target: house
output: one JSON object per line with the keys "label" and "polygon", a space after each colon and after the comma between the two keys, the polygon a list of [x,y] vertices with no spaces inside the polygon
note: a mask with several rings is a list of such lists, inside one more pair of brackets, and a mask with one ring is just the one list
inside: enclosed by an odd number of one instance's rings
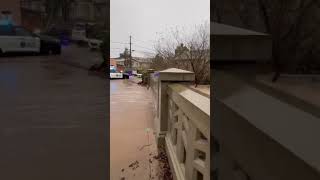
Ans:
{"label": "house", "polygon": [[118,66],[125,66],[125,59],[123,58],[115,58],[116,62]]}
{"label": "house", "polygon": [[210,49],[206,48],[200,49],[194,49],[190,48],[190,49],[182,44],[176,48],[174,58],[172,58],[171,62],[174,67],[194,72],[195,71],[201,71],[201,73],[206,74],[204,78],[203,77],[203,81],[208,81],[210,78]]}
{"label": "house", "polygon": [[45,24],[46,18],[45,19],[46,14],[45,10],[44,1],[42,0],[21,0],[21,17],[22,15],[21,22],[22,26],[32,31],[38,30],[43,28]]}
{"label": "house", "polygon": [[125,69],[125,64],[124,66],[125,59],[121,58],[110,58],[110,65],[112,65],[116,67],[118,71],[124,71]]}
{"label": "house", "polygon": [[107,23],[106,21],[107,9],[107,5],[105,0],[95,0],[91,1],[83,0],[75,0],[71,5],[71,17],[72,21],[93,21],[103,23]]}
{"label": "house", "polygon": [[1,19],[11,19],[15,24],[20,25],[21,23],[21,19],[20,4],[20,0],[1,0],[0,3],[0,7]]}
{"label": "house", "polygon": [[[84,0],[73,0],[75,1],[70,1],[68,15],[68,19],[66,23],[63,18],[62,7],[60,6],[56,13],[56,17],[52,21],[53,24],[59,24],[64,23],[72,25],[81,22],[91,22],[104,25],[109,23],[109,18],[107,18],[108,11],[107,2],[104,0],[90,0],[92,1]],[[31,30],[41,28],[41,29],[45,26],[47,17],[49,12],[46,8],[45,0],[21,0],[21,9],[22,19],[23,25],[27,27]],[[53,4],[51,6],[57,5],[52,1]]]}
{"label": "house", "polygon": [[116,60],[112,58],[110,58],[110,66],[112,66],[117,67]]}
{"label": "house", "polygon": [[149,69],[152,61],[151,60],[150,58],[149,58],[133,57],[132,60],[132,68],[135,69]]}

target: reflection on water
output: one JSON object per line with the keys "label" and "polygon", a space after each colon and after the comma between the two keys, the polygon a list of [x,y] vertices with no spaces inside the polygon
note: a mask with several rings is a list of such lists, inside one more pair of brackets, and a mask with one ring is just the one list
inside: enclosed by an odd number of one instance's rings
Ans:
{"label": "reflection on water", "polygon": [[7,89],[11,92],[15,92],[17,89],[17,83],[18,79],[17,74],[14,69],[5,69],[0,71],[0,87]]}
{"label": "reflection on water", "polygon": [[116,83],[112,83],[111,81],[110,86],[110,94],[113,94],[117,91],[118,87]]}
{"label": "reflection on water", "polygon": [[110,94],[115,94],[118,90],[119,92],[119,86],[124,87],[122,88],[128,87],[132,87],[134,85],[133,82],[127,79],[120,80],[116,79],[112,79],[114,80],[110,80]]}
{"label": "reflection on water", "polygon": [[[157,154],[157,148],[154,136],[149,137],[149,133],[151,134],[154,132],[147,132],[153,128],[153,111],[151,91],[148,91],[146,87],[140,86],[132,80],[125,79],[123,80],[110,80],[110,89],[111,93],[110,100],[111,105],[110,110],[110,165],[111,179],[118,179],[123,176],[125,179],[136,180],[140,180],[149,179],[149,177],[144,177],[149,175],[148,171],[151,169],[152,173],[157,173],[157,163],[155,160],[151,165],[149,160],[150,154]],[[128,165],[138,160],[140,168],[135,169],[134,174],[128,169]],[[148,148],[140,149],[146,145],[150,145]]]}

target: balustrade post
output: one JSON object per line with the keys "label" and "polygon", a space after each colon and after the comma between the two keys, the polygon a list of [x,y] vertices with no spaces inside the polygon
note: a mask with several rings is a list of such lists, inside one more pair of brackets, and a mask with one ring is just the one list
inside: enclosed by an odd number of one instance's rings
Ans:
{"label": "balustrade post", "polygon": [[174,68],[170,68],[165,70],[154,73],[153,76],[157,76],[158,89],[156,90],[157,100],[157,106],[156,104],[157,112],[157,116],[156,114],[154,125],[155,123],[155,129],[157,144],[160,145],[164,143],[164,138],[168,129],[168,106],[169,108],[167,90],[169,84],[174,83],[193,83],[195,79],[195,76],[193,72],[188,71]]}
{"label": "balustrade post", "polygon": [[189,131],[187,135],[187,139],[189,147],[188,148],[186,155],[186,160],[185,175],[185,179],[188,180],[195,180],[197,179],[194,167],[193,168],[193,164],[195,157],[195,150],[194,145],[196,138],[197,129],[192,125],[190,123]]}
{"label": "balustrade post", "polygon": [[209,107],[210,105],[209,98],[198,93],[181,84],[174,83],[169,85],[167,90],[168,100],[168,124],[169,126],[167,135],[165,139],[166,150],[168,154],[169,162],[176,180],[210,180],[210,136],[209,132],[210,116]]}
{"label": "balustrade post", "polygon": [[176,154],[178,158],[180,164],[183,163],[184,153],[184,147],[182,137],[182,118],[181,111],[178,115],[177,130],[177,149]]}

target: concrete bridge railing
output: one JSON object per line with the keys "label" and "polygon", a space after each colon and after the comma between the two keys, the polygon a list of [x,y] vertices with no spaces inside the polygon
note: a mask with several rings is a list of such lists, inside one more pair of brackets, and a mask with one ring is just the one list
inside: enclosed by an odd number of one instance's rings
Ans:
{"label": "concrete bridge railing", "polygon": [[320,178],[320,162],[319,153],[320,147],[318,141],[314,141],[314,137],[319,137],[320,118],[317,114],[307,110],[307,105],[299,106],[302,102],[294,97],[287,95],[283,95],[279,98],[279,92],[275,89],[262,84],[254,77],[250,80],[243,78],[238,74],[233,74],[227,71],[215,70],[213,75],[215,78],[215,83],[220,85],[215,87],[214,96],[214,115],[213,137],[212,141],[215,148],[213,150],[214,162],[212,165],[214,170],[214,174],[220,180],[238,179],[241,180],[281,180],[285,179],[296,180],[304,179],[315,180]]}
{"label": "concrete bridge railing", "polygon": [[155,107],[157,111],[155,117],[155,130],[158,144],[165,145],[168,156],[171,169],[174,175],[174,179],[181,180],[210,180],[210,98],[202,95],[190,89],[185,85],[194,82],[194,74],[191,72],[178,69],[169,69],[152,74],[151,73],[150,86],[154,96]]}

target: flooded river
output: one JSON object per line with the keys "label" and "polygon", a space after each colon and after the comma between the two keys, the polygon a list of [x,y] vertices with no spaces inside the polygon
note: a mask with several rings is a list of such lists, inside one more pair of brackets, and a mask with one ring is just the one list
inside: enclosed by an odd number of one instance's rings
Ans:
{"label": "flooded river", "polygon": [[145,180],[149,179],[149,176],[155,177],[157,172],[157,163],[153,158],[156,154],[157,151],[154,137],[152,129],[153,127],[153,109],[151,95],[151,91],[144,87],[138,85],[130,80],[110,80],[110,106],[111,104],[110,113],[111,118],[110,121],[111,135],[110,142],[111,150],[110,154],[111,164],[111,180],[117,180],[123,178],[133,180]]}
{"label": "flooded river", "polygon": [[107,146],[103,145],[107,142],[106,131],[108,103],[107,99],[109,93],[107,88],[106,79],[90,75],[87,70],[60,63],[67,57],[62,55],[57,56],[4,57],[0,58],[0,139],[1,146],[0,151],[0,179],[13,180],[21,179],[30,180],[86,180],[90,179],[99,180],[106,180],[106,156]]}

